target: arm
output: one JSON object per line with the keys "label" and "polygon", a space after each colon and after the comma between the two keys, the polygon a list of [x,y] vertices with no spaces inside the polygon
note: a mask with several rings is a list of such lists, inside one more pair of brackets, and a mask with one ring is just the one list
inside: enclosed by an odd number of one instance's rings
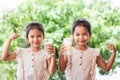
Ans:
{"label": "arm", "polygon": [[5,61],[11,60],[15,59],[16,55],[16,53],[15,52],[11,53],[9,53],[10,45],[13,40],[19,37],[19,35],[15,34],[14,35],[10,37],[7,41],[4,49],[3,50],[2,58],[1,59]]}
{"label": "arm", "polygon": [[60,50],[60,54],[59,63],[59,70],[63,72],[66,68],[67,66],[68,59],[66,55],[64,55],[64,53],[66,50],[65,51],[65,46],[63,44]]}
{"label": "arm", "polygon": [[52,45],[48,45],[48,49],[49,48],[47,52],[50,53],[52,53],[51,56],[52,57],[47,60],[48,70],[49,74],[52,75],[54,74],[56,66],[56,60],[55,47]]}
{"label": "arm", "polygon": [[109,71],[111,69],[114,62],[114,61],[116,54],[116,50],[113,44],[109,44],[111,45],[108,45],[108,47],[112,52],[112,54],[109,59],[108,62],[105,62],[100,55],[99,57],[98,55],[97,60],[97,64],[105,71]]}

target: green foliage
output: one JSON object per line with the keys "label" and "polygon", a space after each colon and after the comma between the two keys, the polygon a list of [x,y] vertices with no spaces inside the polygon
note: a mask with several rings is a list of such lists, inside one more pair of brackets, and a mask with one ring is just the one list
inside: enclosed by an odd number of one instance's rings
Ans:
{"label": "green foliage", "polygon": [[[89,43],[90,46],[93,47],[100,48],[101,50],[101,54],[104,60],[108,60],[109,56],[111,55],[107,48],[107,44],[113,43],[116,45],[117,53],[118,53],[116,57],[115,64],[114,62],[113,69],[117,68],[115,67],[119,65],[120,65],[120,63],[118,60],[120,57],[120,44],[119,39],[120,41],[120,36],[117,34],[120,34],[120,27],[119,29],[120,22],[120,18],[117,16],[120,16],[120,9],[118,8],[114,8],[110,5],[111,3],[111,1],[110,0],[108,1],[94,0],[88,4],[83,0],[43,0],[26,0],[26,1],[18,6],[17,9],[12,10],[10,11],[6,11],[1,19],[0,24],[0,35],[1,33],[0,40],[0,52],[1,54],[4,46],[4,43],[10,35],[14,33],[18,33],[20,34],[20,38],[14,42],[12,43],[10,51],[14,51],[16,46],[26,47],[25,33],[24,30],[27,24],[32,21],[38,21],[45,25],[45,37],[48,38],[52,38],[54,42],[54,44],[57,50],[57,59],[59,56],[59,52],[60,46],[62,43],[62,39],[65,37],[72,37],[71,32],[71,28],[73,21],[79,18],[83,17],[89,20],[92,26],[92,34],[91,39]],[[16,62],[4,62],[0,61],[0,80],[2,79],[5,80],[15,80],[16,78]],[[51,80],[65,80],[64,73],[60,73],[57,69],[55,73],[50,79]],[[103,75],[105,73],[100,70],[100,71]]]}
{"label": "green foliage", "polygon": [[[1,68],[0,71],[1,75],[0,73],[0,80],[16,80],[16,72],[15,74],[16,70],[16,61],[14,61],[10,62],[12,61],[4,62],[0,60],[0,65],[1,63],[0,68]],[[13,75],[13,77],[10,76]]]}

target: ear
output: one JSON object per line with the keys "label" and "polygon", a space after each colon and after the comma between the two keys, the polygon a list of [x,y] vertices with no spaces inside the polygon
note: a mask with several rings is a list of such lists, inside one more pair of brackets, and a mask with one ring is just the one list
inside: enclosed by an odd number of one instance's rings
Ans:
{"label": "ear", "polygon": [[92,33],[90,33],[89,36],[91,38]]}
{"label": "ear", "polygon": [[26,41],[29,42],[29,40],[30,39],[26,38]]}
{"label": "ear", "polygon": [[74,37],[74,34],[72,32],[72,37]]}
{"label": "ear", "polygon": [[43,35],[43,41],[45,39],[45,35]]}
{"label": "ear", "polygon": [[27,47],[30,47],[29,40],[30,39],[26,38]]}

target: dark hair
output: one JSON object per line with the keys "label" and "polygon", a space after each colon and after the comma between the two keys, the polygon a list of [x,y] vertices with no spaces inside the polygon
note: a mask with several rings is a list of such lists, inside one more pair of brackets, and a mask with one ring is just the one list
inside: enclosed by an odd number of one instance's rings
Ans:
{"label": "dark hair", "polygon": [[72,34],[74,34],[75,28],[78,26],[84,26],[88,31],[90,35],[91,33],[91,26],[89,22],[84,18],[81,18],[75,21],[74,22],[72,26]]}
{"label": "dark hair", "polygon": [[42,32],[43,36],[43,39],[45,35],[44,32],[44,28],[42,24],[38,22],[32,22],[30,23],[26,26],[26,38],[28,38],[28,35],[31,29],[37,29]]}

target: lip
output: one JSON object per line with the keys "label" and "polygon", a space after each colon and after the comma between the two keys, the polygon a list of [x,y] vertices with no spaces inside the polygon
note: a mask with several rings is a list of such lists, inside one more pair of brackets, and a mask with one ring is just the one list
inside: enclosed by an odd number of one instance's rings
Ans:
{"label": "lip", "polygon": [[32,44],[38,45],[40,43],[34,43]]}
{"label": "lip", "polygon": [[38,44],[40,42],[33,42],[33,44]]}
{"label": "lip", "polygon": [[86,42],[84,41],[77,41],[80,42]]}

